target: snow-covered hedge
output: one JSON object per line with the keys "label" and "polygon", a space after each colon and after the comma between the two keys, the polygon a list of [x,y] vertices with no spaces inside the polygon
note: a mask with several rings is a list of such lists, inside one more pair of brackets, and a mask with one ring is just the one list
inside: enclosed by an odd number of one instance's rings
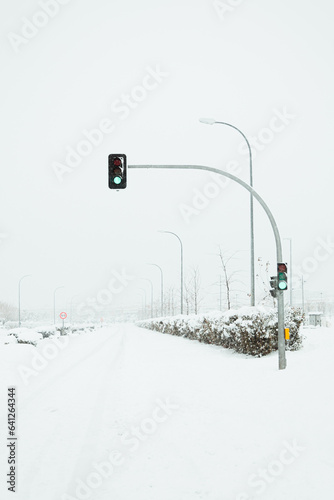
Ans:
{"label": "snow-covered hedge", "polygon": [[[277,311],[254,307],[247,307],[236,310],[231,310],[225,313],[218,312],[196,315],[181,315],[163,318],[156,318],[137,322],[137,326],[157,331],[200,341],[205,343],[217,345],[245,354],[260,357],[278,349],[278,332]],[[302,337],[300,331],[300,327],[303,320],[303,313],[298,309],[285,309],[285,328],[290,328],[290,339],[286,344],[287,350],[299,350],[302,345]]]}

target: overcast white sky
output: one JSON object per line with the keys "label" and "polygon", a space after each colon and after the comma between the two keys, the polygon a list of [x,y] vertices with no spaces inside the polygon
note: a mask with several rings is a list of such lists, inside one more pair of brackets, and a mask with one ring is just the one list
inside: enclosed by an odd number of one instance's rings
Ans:
{"label": "overcast white sky", "polygon": [[[74,0],[55,2],[22,0],[2,3],[1,28],[2,80],[1,101],[0,300],[16,305],[18,281],[24,274],[33,274],[22,283],[22,304],[23,308],[52,307],[54,287],[65,286],[58,293],[63,306],[76,294],[76,301],[84,301],[106,287],[114,269],[153,279],[157,299],[159,295],[159,271],[144,264],[152,261],[164,268],[166,286],[178,284],[179,243],[173,236],[156,233],[160,229],[176,232],[183,240],[186,269],[198,264],[206,292],[217,292],[212,286],[220,272],[216,254],[218,244],[228,253],[239,252],[233,266],[240,269],[245,292],[249,287],[249,193],[231,182],[197,214],[184,218],[184,206],[193,207],[194,189],[203,192],[217,177],[195,171],[129,170],[127,190],[117,192],[107,189],[107,157],[112,152],[127,154],[129,164],[198,164],[227,169],[230,162],[238,162],[238,175],[248,182],[249,164],[242,137],[234,130],[223,125],[203,125],[197,120],[204,115],[239,126],[254,146],[254,186],[270,207],[276,219],[282,238],[293,238],[293,262],[307,278],[306,290],[333,295],[334,253],[333,202],[333,38],[333,4],[330,0],[232,1],[194,0],[142,1]],[[68,151],[77,149],[86,132],[99,127],[101,122],[113,128],[71,171],[57,176],[53,167],[57,162],[64,165]],[[275,273],[276,259],[273,232],[261,207],[255,202],[255,256],[271,262],[270,272]],[[121,300],[139,301],[137,286],[149,290],[148,283],[135,279]],[[283,240],[284,260],[289,261],[289,243]],[[215,308],[218,303],[215,294],[210,300]],[[249,300],[240,291],[240,302]]]}

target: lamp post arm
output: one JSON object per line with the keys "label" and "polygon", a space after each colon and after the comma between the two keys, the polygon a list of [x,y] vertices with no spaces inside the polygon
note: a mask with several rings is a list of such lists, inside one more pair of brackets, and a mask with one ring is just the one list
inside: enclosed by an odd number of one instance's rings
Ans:
{"label": "lamp post arm", "polygon": [[180,297],[181,307],[181,314],[183,314],[183,292],[184,272],[183,267],[184,269],[183,258],[183,246],[182,241],[179,236],[175,233],[170,231],[160,231],[158,232],[171,234],[175,236],[176,236],[180,243],[181,253],[180,257],[181,263],[181,267],[180,271],[181,279]]}
{"label": "lamp post arm", "polygon": [[261,205],[265,211],[269,219],[274,233],[276,245],[277,262],[282,262],[282,247],[281,240],[277,225],[275,220],[268,206],[261,197],[252,187],[242,180],[230,173],[222,170],[211,167],[198,165],[129,165],[128,168],[147,169],[178,169],[201,170],[213,172],[223,176],[227,177],[241,185],[251,193],[258,201]]}
{"label": "lamp post arm", "polygon": [[250,185],[252,188],[253,184],[253,180],[252,161],[252,152],[250,144],[245,134],[237,127],[227,122],[215,121],[215,123],[222,124],[230,127],[236,130],[241,134],[245,141],[246,141],[249,153],[250,161]]}

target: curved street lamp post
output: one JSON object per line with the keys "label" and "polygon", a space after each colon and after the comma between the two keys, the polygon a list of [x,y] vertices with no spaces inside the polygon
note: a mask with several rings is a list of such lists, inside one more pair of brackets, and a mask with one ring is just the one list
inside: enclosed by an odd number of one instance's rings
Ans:
{"label": "curved street lamp post", "polygon": [[160,270],[161,280],[161,314],[161,318],[163,315],[163,303],[164,299],[163,294],[163,273],[162,268],[158,265],[154,263],[148,263],[147,265],[155,266],[156,267]]}
{"label": "curved street lamp post", "polygon": [[[255,306],[255,269],[254,246],[254,220],[253,199],[253,195],[254,194],[250,193],[250,242],[251,264],[251,288],[250,292],[251,300],[251,306]],[[214,119],[206,118],[199,118],[201,123],[213,125],[214,124],[220,124],[228,126],[238,131],[246,141],[249,153],[250,181],[250,187],[253,187],[253,176],[252,157],[252,153],[250,144],[247,138],[243,132],[238,128],[230,123],[218,121]]]}
{"label": "curved street lamp post", "polygon": [[179,240],[181,253],[180,254],[180,259],[181,267],[180,265],[181,283],[181,290],[180,294],[181,294],[180,298],[181,302],[181,314],[183,314],[183,245],[181,239],[176,233],[170,231],[166,231],[160,230],[158,232],[170,234],[174,235],[178,240]]}

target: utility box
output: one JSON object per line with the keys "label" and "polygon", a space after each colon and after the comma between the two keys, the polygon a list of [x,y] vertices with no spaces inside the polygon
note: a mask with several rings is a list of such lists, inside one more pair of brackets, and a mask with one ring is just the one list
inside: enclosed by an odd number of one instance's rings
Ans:
{"label": "utility box", "polygon": [[323,325],[322,324],[322,320],[323,314],[322,312],[309,312],[308,315],[308,322],[309,326],[314,326],[314,327]]}

